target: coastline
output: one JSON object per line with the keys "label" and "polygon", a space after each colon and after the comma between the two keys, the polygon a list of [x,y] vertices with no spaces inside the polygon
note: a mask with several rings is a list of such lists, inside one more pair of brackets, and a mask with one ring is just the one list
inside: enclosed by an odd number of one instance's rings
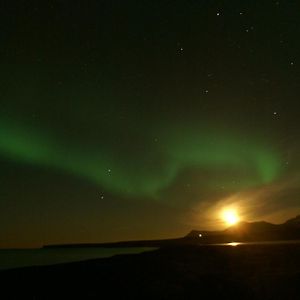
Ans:
{"label": "coastline", "polygon": [[9,288],[12,298],[20,297],[42,299],[68,299],[73,298],[92,299],[104,297],[108,299],[118,298],[129,299],[193,299],[205,297],[220,297],[224,299],[296,299],[300,292],[300,243],[276,245],[246,245],[234,247],[222,246],[217,247],[211,246],[195,246],[167,247],[152,251],[138,254],[117,255],[109,258],[96,259],[79,262],[39,267],[31,267],[4,271],[0,271],[0,279],[5,289]]}

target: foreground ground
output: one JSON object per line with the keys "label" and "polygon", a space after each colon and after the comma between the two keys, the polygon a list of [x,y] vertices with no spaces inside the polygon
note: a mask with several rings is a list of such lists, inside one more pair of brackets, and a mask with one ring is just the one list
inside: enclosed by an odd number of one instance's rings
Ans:
{"label": "foreground ground", "polygon": [[232,247],[224,246],[205,247],[195,246],[166,248],[145,253],[130,255],[122,255],[109,258],[51,266],[25,268],[0,272],[1,294],[6,296],[2,299],[163,299],[289,299],[300,299],[300,245],[257,245]]}

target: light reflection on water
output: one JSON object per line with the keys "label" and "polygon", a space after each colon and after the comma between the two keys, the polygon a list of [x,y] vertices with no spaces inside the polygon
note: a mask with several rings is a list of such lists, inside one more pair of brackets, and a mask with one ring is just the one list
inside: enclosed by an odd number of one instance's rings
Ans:
{"label": "light reflection on water", "polygon": [[[229,246],[233,247],[245,245],[273,245],[292,244],[300,244],[300,240],[281,240],[277,241],[265,241],[247,242],[232,242],[222,243],[206,244],[208,246]],[[203,244],[201,245],[205,246],[205,244]]]}
{"label": "light reflection on water", "polygon": [[207,245],[208,246],[226,246],[237,247],[235,246],[244,245],[248,243],[236,242],[226,242],[228,243],[223,243],[207,244],[202,244],[203,246]]}
{"label": "light reflection on water", "polygon": [[241,243],[237,242],[231,242],[227,244],[229,246],[233,246],[234,247],[239,245]]}

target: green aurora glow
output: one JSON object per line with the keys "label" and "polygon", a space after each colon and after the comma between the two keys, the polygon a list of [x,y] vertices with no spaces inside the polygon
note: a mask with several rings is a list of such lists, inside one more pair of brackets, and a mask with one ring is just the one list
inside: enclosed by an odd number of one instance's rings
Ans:
{"label": "green aurora glow", "polygon": [[[121,159],[104,147],[96,149],[85,145],[85,150],[78,144],[71,145],[63,140],[46,133],[1,120],[0,129],[0,154],[14,161],[60,170],[74,175],[83,177],[92,182],[114,193],[121,195],[155,197],[159,198],[160,192],[170,186],[180,172],[186,169],[193,168],[209,170],[213,170],[217,173],[232,170],[234,175],[229,175],[220,183],[232,189],[237,189],[269,183],[279,176],[281,163],[279,157],[265,145],[249,139],[245,140],[240,136],[231,136],[223,132],[214,132],[188,129],[184,130],[174,129],[165,133],[162,138],[156,141],[156,148],[152,149],[142,157],[138,156],[134,164],[125,157]],[[238,176],[238,185],[230,186],[232,181]],[[155,163],[158,159],[163,162],[158,165]],[[209,180],[205,185],[210,186]]]}

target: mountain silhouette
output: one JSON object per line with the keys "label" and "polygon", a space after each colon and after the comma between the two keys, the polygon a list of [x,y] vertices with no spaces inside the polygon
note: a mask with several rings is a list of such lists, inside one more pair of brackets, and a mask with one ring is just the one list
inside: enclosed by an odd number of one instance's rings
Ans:
{"label": "mountain silhouette", "polygon": [[159,247],[179,245],[228,243],[231,242],[250,242],[271,241],[300,240],[300,214],[282,224],[274,224],[263,221],[257,222],[240,222],[222,231],[214,231],[192,230],[186,236],[178,238],[154,240],[147,240],[125,241],[106,243],[72,244],[48,245],[42,246],[45,248],[62,248],[95,247],[117,248],[120,247]]}
{"label": "mountain silhouette", "polygon": [[299,228],[300,230],[300,215],[299,215],[294,218],[287,220],[284,224],[284,225],[296,228]]}
{"label": "mountain silhouette", "polygon": [[240,222],[222,231],[206,231],[192,230],[185,238],[192,240],[195,239],[199,239],[205,243],[232,242],[230,241],[242,242],[265,241],[285,240],[300,239],[300,214],[282,224],[274,224],[263,221],[255,222]]}

